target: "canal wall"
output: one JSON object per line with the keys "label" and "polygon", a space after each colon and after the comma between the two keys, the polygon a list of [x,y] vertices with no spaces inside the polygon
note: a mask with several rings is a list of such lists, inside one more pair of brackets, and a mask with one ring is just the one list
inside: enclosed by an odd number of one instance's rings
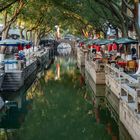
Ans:
{"label": "canal wall", "polygon": [[[127,101],[125,106],[121,105],[124,104],[125,104],[123,100],[122,102],[121,96],[125,96],[123,95],[122,94],[122,86],[120,86],[124,83],[134,83],[138,81],[132,78],[128,75],[121,70],[123,69],[118,69],[113,66],[115,65],[107,65],[105,63],[104,76],[100,71],[98,72],[95,71],[98,66],[92,62],[90,62],[94,60],[92,60],[87,59],[90,57],[85,57],[81,52],[81,48],[77,48],[77,63],[80,64],[81,61],[84,62],[83,69],[85,74],[86,84],[88,84],[93,92],[94,94],[93,99],[98,96],[96,96],[96,92],[100,94],[105,92],[105,95],[102,95],[106,97],[106,104],[111,114],[114,119],[118,124],[119,127],[120,120],[128,132],[127,133],[131,134],[134,140],[139,140],[140,136],[138,132],[139,132],[140,128],[140,123],[139,114],[136,115],[128,105],[129,104]],[[96,82],[102,78],[104,78],[105,83],[103,84],[106,84],[106,91],[105,89],[102,93],[100,88],[97,88],[98,83],[102,84],[101,83],[103,82]],[[129,140],[126,136],[125,136],[123,140]],[[79,65],[78,64],[78,68],[80,69],[83,68]],[[130,97],[131,93],[128,98],[132,99],[131,98],[133,97]],[[132,138],[129,139],[131,140]],[[104,77],[105,75],[105,79]]]}

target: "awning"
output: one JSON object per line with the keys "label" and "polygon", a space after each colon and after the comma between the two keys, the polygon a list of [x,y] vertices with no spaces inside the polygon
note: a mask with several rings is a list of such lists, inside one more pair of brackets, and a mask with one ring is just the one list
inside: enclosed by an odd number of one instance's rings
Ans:
{"label": "awning", "polygon": [[101,45],[112,44],[113,42],[113,40],[103,39],[98,40],[95,44],[97,45]]}
{"label": "awning", "polygon": [[114,40],[114,43],[119,44],[137,44],[139,42],[137,40],[130,38],[121,38]]}

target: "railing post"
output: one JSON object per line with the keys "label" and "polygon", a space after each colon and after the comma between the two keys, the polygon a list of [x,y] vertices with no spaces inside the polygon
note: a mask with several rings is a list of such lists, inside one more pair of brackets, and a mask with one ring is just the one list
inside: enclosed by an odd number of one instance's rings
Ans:
{"label": "railing post", "polygon": [[119,68],[119,74],[120,86],[122,84],[122,80],[124,80],[125,80],[123,76],[123,79],[121,77],[123,74],[122,73],[124,69],[123,68]]}
{"label": "railing post", "polygon": [[140,83],[140,75],[137,76],[138,83]]}

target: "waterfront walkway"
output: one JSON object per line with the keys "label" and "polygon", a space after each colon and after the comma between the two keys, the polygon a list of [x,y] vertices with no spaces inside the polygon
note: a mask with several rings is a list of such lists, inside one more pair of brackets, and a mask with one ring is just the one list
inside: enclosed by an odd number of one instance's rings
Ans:
{"label": "waterfront walkway", "polygon": [[[18,140],[112,140],[111,136],[108,134],[104,124],[100,124],[96,121],[94,112],[93,105],[86,101],[85,96],[86,93],[85,86],[80,80],[80,75],[73,60],[67,58],[67,60],[63,59],[58,59],[52,67],[46,74],[39,82],[34,93],[34,101],[32,106],[32,110],[29,113],[27,117],[25,122],[21,128],[18,133]],[[61,75],[59,80],[55,80],[56,72],[55,68],[57,63],[61,64],[60,65],[60,75]]]}

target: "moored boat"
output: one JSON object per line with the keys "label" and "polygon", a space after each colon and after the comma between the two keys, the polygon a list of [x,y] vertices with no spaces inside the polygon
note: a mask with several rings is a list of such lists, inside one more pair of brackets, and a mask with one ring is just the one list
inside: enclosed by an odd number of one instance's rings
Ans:
{"label": "moored boat", "polygon": [[[4,70],[5,74],[4,75],[4,79],[2,83],[1,90],[2,91],[15,91],[19,90],[19,88],[23,86],[26,80],[33,72],[37,70],[37,61],[33,56],[30,47],[31,49],[31,45],[30,42],[21,40],[7,39],[5,40],[0,41],[1,54],[3,54],[4,58],[1,62],[2,62],[4,66]],[[37,75],[32,75],[35,76]]]}

